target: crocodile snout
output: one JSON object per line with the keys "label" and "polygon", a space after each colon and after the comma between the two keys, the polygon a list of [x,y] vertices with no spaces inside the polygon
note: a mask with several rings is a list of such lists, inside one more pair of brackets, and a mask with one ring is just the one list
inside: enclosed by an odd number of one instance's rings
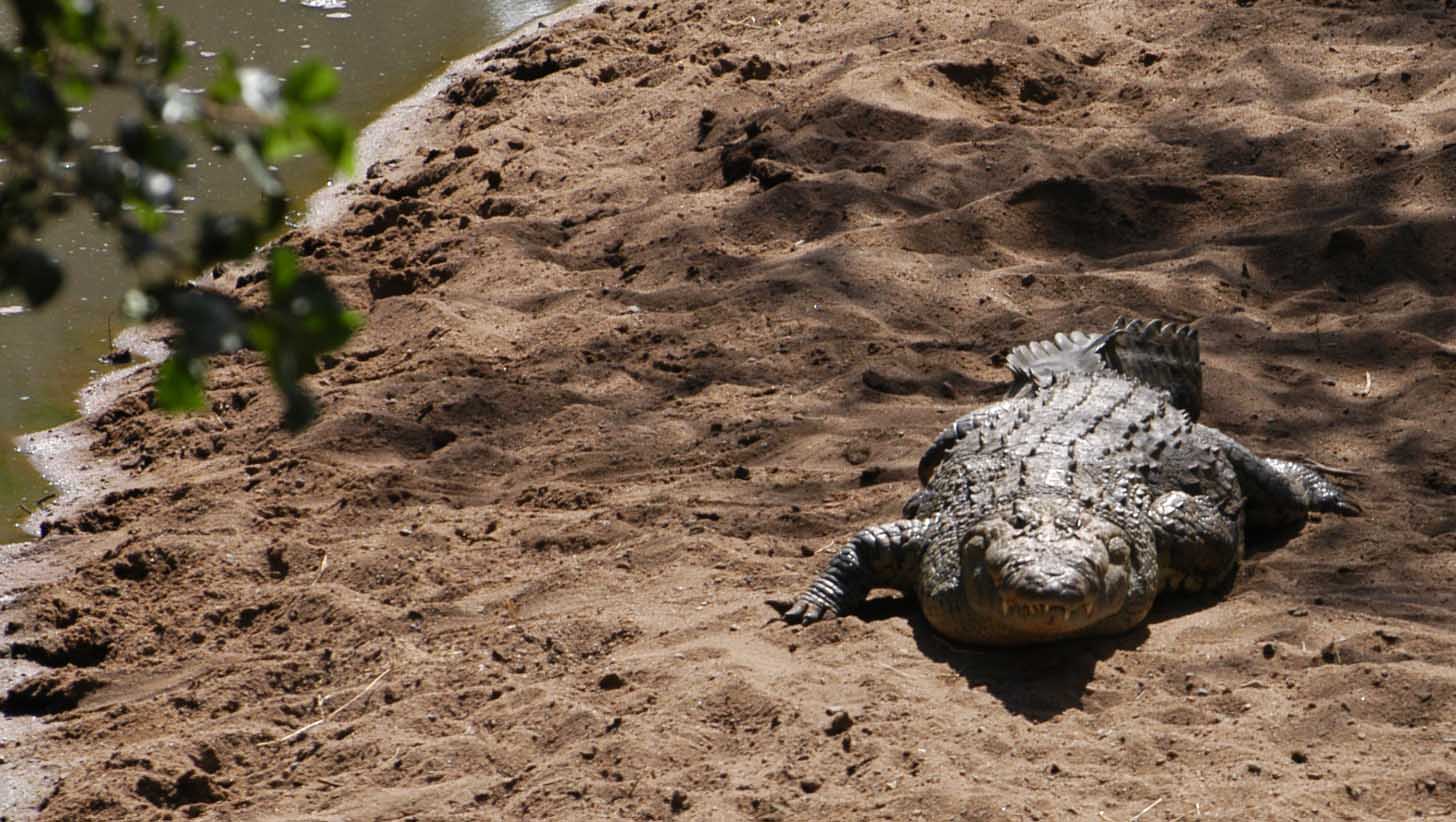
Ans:
{"label": "crocodile snout", "polygon": [[1027,562],[1016,565],[1002,574],[999,589],[1022,602],[1069,607],[1080,605],[1094,594],[1094,587],[1082,569],[1069,566],[1063,563]]}
{"label": "crocodile snout", "polygon": [[1031,540],[1015,540],[988,551],[985,558],[986,568],[995,589],[998,608],[1002,616],[1053,626],[1068,623],[1082,624],[1096,618],[1103,585],[1096,571],[1106,566],[1106,559],[1098,560],[1099,546],[1073,539],[1048,544]]}

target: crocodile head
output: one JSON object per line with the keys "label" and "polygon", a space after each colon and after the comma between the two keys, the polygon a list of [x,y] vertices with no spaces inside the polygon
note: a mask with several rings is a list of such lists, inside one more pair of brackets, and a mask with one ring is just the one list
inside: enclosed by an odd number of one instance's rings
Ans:
{"label": "crocodile head", "polygon": [[1142,589],[1148,587],[1144,569],[1157,564],[1151,542],[1079,505],[1070,508],[1065,497],[1020,498],[999,514],[981,520],[962,535],[962,567],[967,574],[969,604],[987,630],[987,639],[1025,642],[1101,632],[1099,624],[1122,615],[1131,607],[1144,610],[1151,600]]}

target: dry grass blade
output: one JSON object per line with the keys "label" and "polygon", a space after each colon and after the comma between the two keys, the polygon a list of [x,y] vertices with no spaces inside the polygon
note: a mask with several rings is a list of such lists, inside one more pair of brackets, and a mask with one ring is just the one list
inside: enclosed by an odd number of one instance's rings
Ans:
{"label": "dry grass blade", "polygon": [[299,728],[280,738],[259,744],[259,748],[282,744],[303,734],[310,730],[331,720],[354,703],[372,691],[393,668],[387,667],[382,672],[356,694],[325,717],[321,718]]}
{"label": "dry grass blade", "polygon": [[275,618],[286,618],[301,601],[307,592],[313,588],[321,579],[327,569],[329,562],[327,552],[322,557],[314,578],[301,590],[296,593],[286,606],[278,610]]}
{"label": "dry grass blade", "polygon": [[1352,477],[1364,477],[1366,473],[1358,470],[1341,468],[1324,464],[1311,460],[1306,459],[1302,461],[1307,465],[1320,471],[1325,474],[1333,476]]}
{"label": "dry grass blade", "polygon": [[1160,797],[1135,815],[1130,818],[1130,822],[1135,822],[1163,802],[1163,798]]}

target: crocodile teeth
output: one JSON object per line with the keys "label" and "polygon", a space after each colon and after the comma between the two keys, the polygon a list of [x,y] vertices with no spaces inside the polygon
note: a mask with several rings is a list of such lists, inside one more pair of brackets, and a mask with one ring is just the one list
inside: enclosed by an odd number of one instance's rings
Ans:
{"label": "crocodile teeth", "polygon": [[1073,610],[1071,607],[1063,609],[1063,622],[1070,622],[1072,619]]}
{"label": "crocodile teeth", "polygon": [[1003,616],[1009,615],[1011,606],[1009,601],[1003,598],[1001,601],[1001,605]]}
{"label": "crocodile teeth", "polygon": [[1093,614],[1093,604],[1089,602],[1084,605],[1084,610],[1087,617],[1091,618]]}

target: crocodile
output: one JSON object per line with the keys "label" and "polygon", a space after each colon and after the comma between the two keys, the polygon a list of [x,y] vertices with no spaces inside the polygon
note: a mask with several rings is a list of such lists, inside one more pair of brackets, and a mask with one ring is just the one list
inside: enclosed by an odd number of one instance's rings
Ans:
{"label": "crocodile", "polygon": [[928,623],[940,634],[962,644],[1010,646],[1123,633],[1141,624],[1161,590],[1194,592],[1216,588],[1229,578],[1244,556],[1245,530],[1302,525],[1311,511],[1358,515],[1361,509],[1318,470],[1302,463],[1258,456],[1229,436],[1198,422],[1202,401],[1202,369],[1196,328],[1174,322],[1119,319],[1106,334],[1071,332],[1016,347],[1006,359],[1013,378],[1005,399],[959,417],[937,437],[918,465],[921,489],[908,499],[899,519],[862,530],[834,555],[823,572],[793,603],[781,606],[783,620],[804,625],[853,613],[873,588],[891,588],[915,596]]}

